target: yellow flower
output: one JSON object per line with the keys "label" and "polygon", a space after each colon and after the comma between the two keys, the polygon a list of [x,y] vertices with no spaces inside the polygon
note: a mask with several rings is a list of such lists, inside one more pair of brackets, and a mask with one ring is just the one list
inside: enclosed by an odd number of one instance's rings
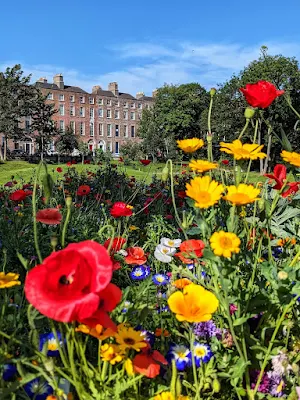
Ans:
{"label": "yellow flower", "polygon": [[128,376],[132,376],[134,375],[134,371],[133,364],[131,360],[131,359],[127,358],[124,364],[124,367],[126,371]]}
{"label": "yellow flower", "polygon": [[171,392],[161,392],[161,393],[155,396],[154,399],[155,400],[175,400],[174,397]]}
{"label": "yellow flower", "polygon": [[74,330],[77,332],[81,332],[85,334],[88,334],[100,340],[104,340],[107,338],[114,336],[115,332],[109,328],[105,330],[104,329],[102,325],[98,324],[93,328],[90,328],[89,326],[82,324],[81,324]]}
{"label": "yellow flower", "polygon": [[253,186],[254,185],[239,184],[237,187],[233,185],[228,187],[227,186],[228,194],[222,198],[224,199],[235,205],[244,205],[255,202],[255,201],[260,199],[256,196],[258,196],[260,192],[261,191]]}
{"label": "yellow flower", "polygon": [[213,163],[205,160],[191,160],[190,164],[189,162],[189,167],[193,170],[201,173],[209,171],[218,167],[218,165],[217,163]]}
{"label": "yellow flower", "polygon": [[236,160],[244,159],[248,159],[255,160],[259,158],[261,159],[266,157],[266,153],[260,152],[264,145],[252,144],[244,144],[239,140],[235,140],[231,143],[220,142],[220,147],[221,145],[220,151],[222,151],[228,154],[232,154]]}
{"label": "yellow flower", "polygon": [[210,243],[215,255],[219,256],[223,256],[229,258],[231,257],[232,253],[237,253],[241,252],[239,247],[241,242],[237,235],[235,233],[220,231],[213,233],[213,234],[210,239]]}
{"label": "yellow flower", "polygon": [[129,228],[130,231],[140,230],[139,229],[138,227],[134,225],[130,225]]}
{"label": "yellow flower", "polygon": [[118,326],[118,331],[115,335],[115,338],[121,349],[125,350],[126,349],[133,349],[137,351],[140,351],[140,349],[146,347],[147,345],[145,341],[145,337],[142,332],[134,330],[133,328],[124,325]]}
{"label": "yellow flower", "polygon": [[182,150],[187,153],[192,153],[203,147],[204,143],[205,142],[201,139],[197,138],[193,138],[191,139],[177,140],[178,147]]}
{"label": "yellow flower", "polygon": [[101,346],[100,353],[102,360],[110,362],[110,364],[114,365],[119,362],[123,360],[124,356],[122,349],[118,345],[114,344],[103,344],[105,345]]}
{"label": "yellow flower", "polygon": [[295,152],[290,152],[283,150],[281,153],[281,158],[282,156],[283,160],[297,167],[300,167],[300,154]]}
{"label": "yellow flower", "polygon": [[203,322],[207,321],[211,319],[212,315],[217,309],[219,304],[218,300],[214,294],[207,290],[203,287],[195,284],[191,284],[183,288],[183,291],[178,291],[174,293],[170,296],[168,300],[168,304],[172,312],[175,312],[177,320],[181,321],[194,322]]}
{"label": "yellow flower", "polygon": [[187,196],[195,200],[195,207],[202,208],[207,208],[217,203],[221,197],[224,190],[223,185],[214,180],[211,180],[209,176],[202,177],[197,177],[190,181],[190,183],[186,184],[186,188],[187,188],[186,192]]}
{"label": "yellow flower", "polygon": [[19,280],[18,282],[19,274],[13,273],[9,273],[5,274],[4,272],[0,272],[0,289],[3,288],[7,288],[12,287],[18,285],[22,284],[21,283]]}

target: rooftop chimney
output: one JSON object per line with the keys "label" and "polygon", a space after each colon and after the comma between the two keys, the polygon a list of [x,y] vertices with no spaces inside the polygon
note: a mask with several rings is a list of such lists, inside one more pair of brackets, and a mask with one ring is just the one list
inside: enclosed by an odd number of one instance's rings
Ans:
{"label": "rooftop chimney", "polygon": [[145,93],[143,92],[138,92],[136,95],[136,99],[140,99],[145,96]]}
{"label": "rooftop chimney", "polygon": [[38,82],[45,83],[47,83],[47,79],[44,77],[42,77],[38,79]]}
{"label": "rooftop chimney", "polygon": [[64,89],[64,85],[63,76],[62,74],[56,74],[53,79],[53,83],[57,85],[59,88],[60,89]]}
{"label": "rooftop chimney", "polygon": [[118,84],[117,82],[111,82],[113,83],[109,83],[108,88],[108,90],[112,92],[115,96],[118,96],[119,95]]}
{"label": "rooftop chimney", "polygon": [[158,93],[158,89],[155,89],[152,93],[152,97],[156,98],[154,97],[156,97]]}
{"label": "rooftop chimney", "polygon": [[92,89],[92,94],[96,94],[101,90],[102,90],[101,86],[97,85],[95,86],[93,86]]}

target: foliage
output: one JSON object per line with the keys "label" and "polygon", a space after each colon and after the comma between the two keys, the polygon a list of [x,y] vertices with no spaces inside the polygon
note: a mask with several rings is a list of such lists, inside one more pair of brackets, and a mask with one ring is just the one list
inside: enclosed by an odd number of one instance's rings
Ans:
{"label": "foliage", "polygon": [[78,148],[78,139],[75,135],[71,127],[67,127],[65,131],[61,133],[55,144],[57,152],[62,155],[64,154],[68,155],[72,154],[74,150]]}
{"label": "foliage", "polygon": [[126,160],[130,160],[135,161],[140,159],[144,157],[143,150],[141,145],[142,144],[131,141],[129,141],[121,146],[120,147],[120,155]]}

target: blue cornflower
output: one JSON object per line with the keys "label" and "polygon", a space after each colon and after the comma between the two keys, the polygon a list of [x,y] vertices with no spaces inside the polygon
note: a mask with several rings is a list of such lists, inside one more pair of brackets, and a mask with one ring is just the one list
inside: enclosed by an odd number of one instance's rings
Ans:
{"label": "blue cornflower", "polygon": [[170,349],[166,356],[166,358],[170,364],[172,360],[175,360],[175,364],[178,371],[183,371],[188,367],[190,367],[192,362],[191,357],[191,352],[186,346],[182,345],[177,345],[175,344],[170,346]]}
{"label": "blue cornflower", "polygon": [[16,366],[13,364],[4,364],[4,369],[3,373],[2,378],[4,381],[8,381],[16,374],[17,370]]}
{"label": "blue cornflower", "polygon": [[121,312],[124,313],[126,313],[128,310],[128,306],[129,308],[132,303],[129,301],[125,301],[123,305],[124,307]]}
{"label": "blue cornflower", "polygon": [[153,283],[160,286],[165,285],[169,283],[169,277],[167,275],[161,274],[155,274],[152,278]]}
{"label": "blue cornflower", "polygon": [[39,351],[42,351],[45,344],[46,349],[48,350],[47,352],[47,356],[54,357],[59,356],[59,350],[58,350],[62,345],[62,337],[60,333],[61,332],[57,332],[57,337],[59,341],[59,343],[57,343],[57,341],[53,332],[50,333],[40,334]]}
{"label": "blue cornflower", "polygon": [[46,399],[49,395],[53,394],[53,389],[47,382],[42,380],[38,378],[36,378],[23,386],[24,389],[26,393],[30,399],[39,400],[46,400]]}
{"label": "blue cornflower", "polygon": [[169,312],[170,310],[169,306],[165,305],[165,306],[160,307],[157,309],[157,313],[159,314],[165,312]]}
{"label": "blue cornflower", "polygon": [[141,265],[141,266],[134,266],[130,274],[132,280],[142,280],[149,276],[150,272],[150,267],[149,267],[145,265]]}
{"label": "blue cornflower", "polygon": [[134,328],[136,331],[140,331],[143,335],[145,337],[145,341],[152,347],[153,347],[155,341],[155,337],[154,333],[148,331],[143,329],[144,328],[140,325],[139,325]]}
{"label": "blue cornflower", "polygon": [[213,355],[213,354],[209,345],[195,342],[194,345],[194,349],[193,353],[195,361],[196,366],[200,368],[201,362],[206,363],[210,360]]}
{"label": "blue cornflower", "polygon": [[192,270],[194,267],[194,263],[190,263],[192,264],[186,264],[186,267],[190,270]]}

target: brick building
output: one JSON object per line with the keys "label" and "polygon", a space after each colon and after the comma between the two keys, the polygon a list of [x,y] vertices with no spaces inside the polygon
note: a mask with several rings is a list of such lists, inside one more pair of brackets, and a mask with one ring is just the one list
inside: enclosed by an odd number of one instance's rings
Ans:
{"label": "brick building", "polygon": [[[46,78],[39,79],[35,84],[47,98],[47,102],[54,104],[57,111],[53,118],[60,130],[63,131],[69,126],[88,146],[91,151],[101,147],[104,151],[111,151],[115,156],[119,154],[120,146],[130,140],[139,141],[137,134],[137,130],[143,109],[151,107],[153,101],[153,97],[145,96],[143,92],[137,93],[135,97],[130,94],[119,92],[118,83],[114,82],[110,83],[107,90],[103,90],[100,86],[93,86],[91,94],[78,87],[65,85],[62,74],[56,74],[53,79],[53,83],[48,83]],[[10,143],[9,148],[20,148],[30,154],[36,151],[34,141],[30,138],[22,142]],[[25,126],[30,127],[30,117],[25,120]],[[51,145],[51,150],[55,151],[55,143],[54,139]],[[155,90],[152,95],[155,96]]]}

